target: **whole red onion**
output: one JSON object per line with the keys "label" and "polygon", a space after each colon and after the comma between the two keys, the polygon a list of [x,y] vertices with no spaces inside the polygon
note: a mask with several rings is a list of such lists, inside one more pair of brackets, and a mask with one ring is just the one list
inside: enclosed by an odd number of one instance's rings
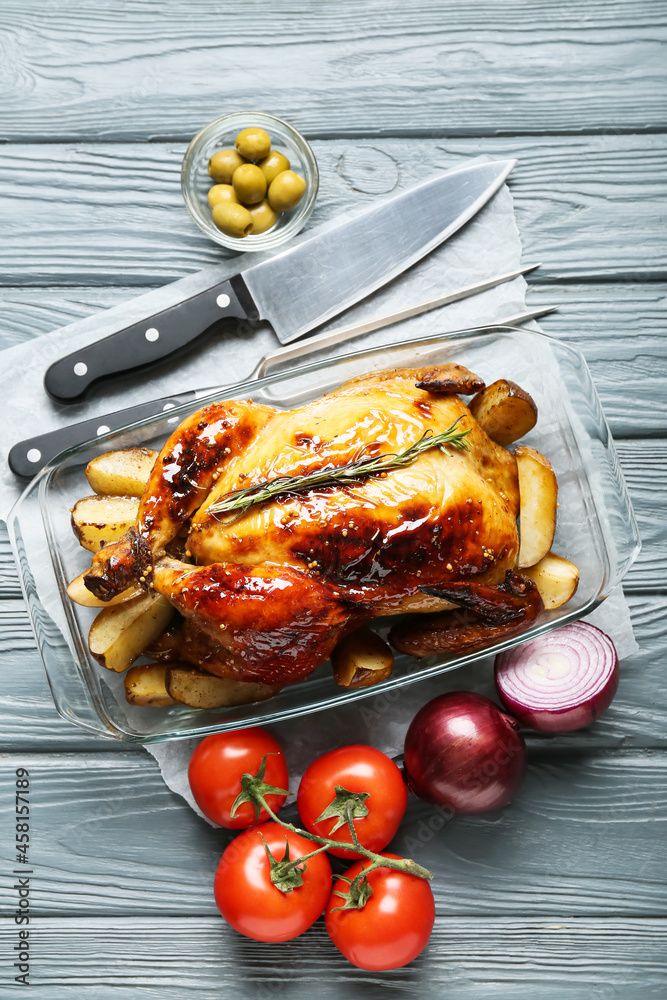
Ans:
{"label": "whole red onion", "polygon": [[439,696],[428,703],[417,713],[407,732],[404,747],[405,765],[410,787],[419,797],[462,814],[478,814],[496,809],[511,801],[521,784],[526,773],[526,748],[515,719],[504,713],[486,697],[471,692],[454,692]]}

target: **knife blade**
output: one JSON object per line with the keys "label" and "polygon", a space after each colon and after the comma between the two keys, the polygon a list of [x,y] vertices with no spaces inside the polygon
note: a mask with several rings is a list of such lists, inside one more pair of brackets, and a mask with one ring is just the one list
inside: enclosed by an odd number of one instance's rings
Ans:
{"label": "knife blade", "polygon": [[[63,451],[114,432],[144,419],[157,416],[185,403],[209,396],[225,387],[218,386],[191,390],[149,401],[71,424],[19,442],[12,447],[8,455],[8,464],[15,475],[27,479],[33,478],[41,468]],[[269,352],[258,363],[248,379],[261,378],[277,363],[292,359],[292,347]],[[555,311],[557,307],[547,306],[515,314],[500,320],[494,320],[494,325],[507,326],[517,326]],[[327,343],[314,343],[314,351],[331,345],[330,339]],[[341,343],[340,330],[331,332],[326,335],[328,339],[338,333],[339,339],[333,342]],[[533,269],[534,265],[512,273],[516,275]],[[347,340],[355,336],[346,327]],[[490,287],[488,282],[483,284],[484,289]]]}
{"label": "knife blade", "polygon": [[50,396],[63,403],[79,399],[94,381],[153,363],[190,344],[210,326],[223,319],[269,321],[281,343],[290,343],[375,291],[430,252],[472,218],[504,183],[516,160],[503,160],[457,168],[400,194],[381,205],[373,205],[351,218],[327,227],[310,238],[163,311],[152,314],[56,361],[45,372],[44,385]]}

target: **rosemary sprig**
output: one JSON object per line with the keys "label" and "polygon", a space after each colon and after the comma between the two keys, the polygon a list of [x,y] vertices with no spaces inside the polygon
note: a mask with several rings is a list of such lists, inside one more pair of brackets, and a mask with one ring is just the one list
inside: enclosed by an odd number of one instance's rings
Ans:
{"label": "rosemary sprig", "polygon": [[343,466],[328,466],[300,476],[280,476],[253,486],[228,492],[208,508],[211,513],[243,513],[252,506],[271,500],[280,495],[291,495],[308,491],[317,488],[345,485],[410,465],[425,451],[436,447],[445,453],[445,444],[463,450],[469,450],[465,439],[470,431],[456,431],[462,415],[444,431],[434,436],[429,428],[420,438],[401,453],[386,453],[353,461]]}

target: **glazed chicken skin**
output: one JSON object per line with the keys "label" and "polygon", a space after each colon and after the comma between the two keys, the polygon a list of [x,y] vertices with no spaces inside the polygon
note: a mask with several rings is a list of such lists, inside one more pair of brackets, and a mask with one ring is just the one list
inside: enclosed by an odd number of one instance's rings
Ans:
{"label": "glazed chicken skin", "polygon": [[[142,500],[137,525],[120,541],[99,551],[84,582],[97,596],[106,601],[136,579],[167,597],[187,621],[185,632],[220,675],[278,685],[301,680],[327,658],[343,635],[376,616],[411,611],[422,612],[420,638],[395,630],[395,645],[417,655],[462,649],[484,641],[490,628],[494,638],[521,630],[542,608],[535,586],[513,573],[520,544],[516,521],[519,510],[517,463],[512,454],[488,438],[458,394],[473,394],[484,387],[483,381],[459,365],[393,370],[362,376],[296,410],[278,411],[248,402],[230,401],[197,412],[175,431],[161,452]],[[281,494],[235,515],[212,512],[212,505],[231,492],[286,476],[297,476],[385,453],[398,454],[427,434],[439,434],[458,421],[456,431],[466,431],[465,450],[448,445],[426,449],[410,464],[354,483]],[[191,517],[183,561],[164,551]],[[430,622],[438,636],[429,638]]]}
{"label": "glazed chicken skin", "polygon": [[163,447],[157,459],[141,501],[136,525],[119,541],[106,546],[93,558],[91,571],[86,575],[86,587],[102,601],[110,600],[136,581],[150,573],[156,558],[165,554],[165,547],[173,541],[215,481],[221,468],[244,449],[274,414],[270,408],[243,401],[227,401],[212,404],[196,412],[182,422]]}

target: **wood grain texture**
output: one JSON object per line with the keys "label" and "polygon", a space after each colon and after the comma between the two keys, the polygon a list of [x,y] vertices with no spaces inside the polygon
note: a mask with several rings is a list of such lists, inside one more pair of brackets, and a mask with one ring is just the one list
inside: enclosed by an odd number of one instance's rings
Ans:
{"label": "wood grain texture", "polygon": [[[410,967],[386,973],[369,973],[353,968],[332,948],[321,919],[304,935],[288,945],[260,945],[231,932],[219,917],[86,917],[36,918],[32,933],[37,954],[33,967],[31,994],[47,1000],[76,1000],[83,995],[127,1000],[182,1000],[190,996],[205,1000],[250,996],[255,1000],[312,1000],[314,982],[321,1000],[384,1000],[388,996],[458,1000],[579,1000],[636,1000],[663,1000],[666,977],[667,920],[662,919],[561,917],[556,920],[494,917],[473,918],[441,914],[427,949]],[[6,951],[16,942],[7,925],[0,930],[0,942]]]}
{"label": "wood grain texture", "polygon": [[[667,640],[667,609],[662,595],[629,595],[629,603],[633,625],[640,650],[638,654],[623,661],[619,691],[611,708],[592,728],[558,737],[526,732],[529,748],[536,750],[554,746],[565,751],[610,748],[667,747],[667,675],[664,665],[664,651]],[[29,628],[27,615],[21,601],[0,601],[2,684],[0,688],[0,752],[37,752],[49,749],[85,753],[143,752],[136,748],[88,734],[59,717],[55,711],[43,669]],[[456,690],[462,686],[496,698],[491,673],[486,665],[474,666],[442,676],[442,690]],[[351,708],[340,717],[342,731],[354,716]],[[284,724],[283,732],[286,736],[296,721]]]}
{"label": "wood grain texture", "polygon": [[[667,640],[667,613],[664,600],[665,581],[664,568],[667,561],[667,536],[664,497],[667,490],[667,441],[645,439],[619,442],[618,447],[643,541],[642,553],[626,579],[625,590],[629,594],[633,621],[641,651],[624,665],[623,681],[616,702],[592,732],[564,738],[567,745],[624,746],[644,746],[663,745],[667,735],[667,675],[664,669],[664,651]],[[4,526],[0,526],[0,613],[0,656],[2,660],[3,693],[0,697],[0,749],[42,749],[48,746],[95,751],[106,749],[109,744],[72,727],[56,715],[32,636]],[[456,673],[451,679],[453,686],[462,683]]]}
{"label": "wood grain texture", "polygon": [[[581,750],[566,755],[556,748],[532,753],[527,779],[511,807],[479,817],[459,817],[450,821],[427,804],[413,799],[391,847],[399,854],[415,857],[434,872],[433,887],[438,911],[444,915],[466,914],[580,916],[662,916],[667,879],[667,754],[655,751],[617,752],[607,755]],[[54,754],[9,755],[0,760],[0,799],[6,812],[13,801],[13,777],[16,767],[29,766],[31,785],[31,863],[34,873],[30,903],[36,916],[62,914],[215,915],[211,886],[214,870],[231,834],[211,828],[165,787],[155,761],[146,755],[109,753],[83,757]],[[0,848],[3,886],[11,879],[14,853],[8,837]],[[286,814],[296,820],[293,807]]]}
{"label": "wood grain texture", "polygon": [[612,2],[576,0],[561,4],[517,0],[501,5],[479,0],[462,5],[448,0],[408,0],[400,3],[366,0],[361,18],[355,0],[325,0],[314,5],[305,1],[262,8],[261,17],[252,16],[242,0],[126,4],[120,0],[78,4],[75,9],[55,0],[48,2],[3,3],[2,83],[5,96],[0,113],[0,136],[6,139],[33,138],[188,138],[217,116],[250,106],[281,115],[312,135],[495,135],[502,132],[640,131],[664,126],[665,10],[659,0]]}
{"label": "wood grain texture", "polygon": [[630,493],[642,540],[642,550],[624,585],[626,591],[659,591],[664,595],[667,585],[665,570],[667,555],[667,511],[664,500],[667,483],[664,472],[667,461],[667,440],[634,440],[617,442],[617,448]]}
{"label": "wood grain texture", "polygon": [[[496,157],[519,157],[510,182],[527,260],[544,260],[540,280],[622,279],[627,281],[664,280],[667,275],[667,247],[663,238],[667,222],[667,135],[629,136],[613,135],[560,138],[552,136],[475,140],[383,140],[380,149],[374,141],[336,140],[313,143],[320,167],[320,190],[312,224],[372,202],[382,196],[483,153]],[[7,145],[0,148],[0,223],[4,236],[0,249],[0,283],[12,285],[157,285],[220,260],[222,251],[200,233],[181,202],[179,175],[183,144],[124,144],[66,145]],[[50,182],[39,187],[40,211],[35,211],[35,161]]]}
{"label": "wood grain texture", "polygon": [[[667,642],[667,609],[662,595],[632,594],[628,598],[633,625],[640,650],[638,654],[623,661],[619,691],[611,708],[592,728],[558,737],[526,732],[527,743],[533,750],[553,745],[564,750],[667,746],[667,675],[664,668],[664,649]],[[55,711],[42,666],[29,627],[27,615],[20,601],[1,601],[0,606],[0,623],[3,633],[1,656],[3,681],[0,691],[0,752],[57,750],[93,753],[130,752],[134,748],[88,734],[60,718]],[[465,686],[495,698],[493,682],[487,666],[473,666],[442,677],[442,690],[453,690]],[[342,717],[349,722],[350,710]],[[286,723],[286,733],[293,723]]]}
{"label": "wood grain texture", "polygon": [[21,594],[18,571],[11,549],[6,527],[5,523],[0,521],[0,600],[6,598],[20,598]]}
{"label": "wood grain texture", "polygon": [[[664,592],[666,587],[664,567],[667,563],[667,510],[663,499],[667,490],[667,441],[653,438],[639,438],[630,440],[618,440],[616,444],[642,538],[642,550],[636,562],[631,569],[624,583],[626,592],[655,590]],[[6,527],[0,521],[0,597],[20,597],[20,588],[16,568],[7,538]],[[653,405],[650,396],[645,403],[649,410]],[[22,612],[17,608],[19,618]]]}
{"label": "wood grain texture", "polygon": [[8,652],[21,652],[25,650],[32,650],[35,646],[34,639],[28,616],[22,601],[10,600],[0,600],[0,654]]}
{"label": "wood grain texture", "polygon": [[[657,282],[643,284],[625,283],[585,284],[577,283],[549,284],[529,276],[528,305],[534,307],[557,303],[561,311],[545,317],[540,322],[547,333],[565,341],[583,352],[589,365],[614,435],[635,437],[647,434],[663,434],[667,428],[667,393],[663,390],[667,379],[667,338],[665,332],[667,305],[667,285]],[[146,291],[148,287],[76,288],[50,288],[33,287],[0,289],[0,348],[10,347],[120,303]],[[637,406],[638,390],[646,405]]]}
{"label": "wood grain texture", "polygon": [[[10,346],[220,258],[190,222],[177,189],[183,145],[201,125],[227,110],[255,106],[283,115],[315,139],[324,180],[318,218],[355,207],[472,155],[520,156],[511,183],[527,259],[546,261],[529,302],[561,301],[568,308],[544,321],[545,329],[585,349],[615,434],[635,438],[619,444],[646,547],[627,581],[641,654],[625,662],[617,702],[592,731],[550,740],[532,736],[529,778],[517,802],[503,813],[440,825],[440,815],[413,801],[396,843],[436,869],[438,917],[430,948],[415,964],[391,974],[365,974],[346,964],[331,947],[321,922],[288,947],[259,945],[232,934],[215,912],[210,881],[226,836],[210,829],[164,786],[154,761],[143,751],[92,738],[57,718],[27,624],[4,534],[0,536],[0,753],[0,805],[8,834],[15,766],[29,765],[33,782],[32,843],[34,864],[33,994],[41,1000],[215,998],[382,1000],[389,995],[456,1000],[662,1000],[667,993],[666,847],[667,783],[667,648],[665,490],[667,486],[665,302],[666,254],[665,116],[667,11],[663,0],[511,0],[507,2],[435,0],[295,3],[257,7],[242,0],[83,1],[3,0],[0,24],[0,160],[0,347]],[[3,915],[12,911],[10,836],[1,837]],[[3,955],[17,942],[10,918],[0,923]]]}
{"label": "wood grain texture", "polygon": [[[629,602],[633,624],[640,649],[638,654],[623,661],[622,676],[618,694],[609,712],[590,729],[556,738],[526,733],[530,748],[541,749],[543,744],[560,747],[565,750],[624,747],[667,747],[667,675],[664,668],[664,648],[667,641],[667,612],[661,595],[630,595]],[[24,751],[28,753],[48,749],[91,753],[130,752],[133,748],[120,743],[90,735],[59,717],[55,711],[43,669],[29,628],[27,615],[20,600],[0,603],[0,624],[3,630],[2,648],[0,652],[3,684],[0,688],[0,752]],[[473,666],[462,672],[457,671],[442,677],[442,690],[453,690],[465,686],[495,698],[492,676],[485,666]],[[342,726],[351,719],[349,711],[343,715]],[[294,723],[286,723],[286,734]]]}

